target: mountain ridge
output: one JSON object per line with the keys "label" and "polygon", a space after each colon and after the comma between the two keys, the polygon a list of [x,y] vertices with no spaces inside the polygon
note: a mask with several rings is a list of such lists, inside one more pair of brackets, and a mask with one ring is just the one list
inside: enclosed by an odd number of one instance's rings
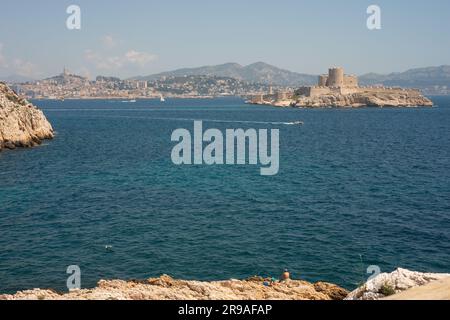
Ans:
{"label": "mountain ridge", "polygon": [[[244,66],[238,63],[230,62],[218,65],[212,65],[190,68],[183,68],[151,75],[134,77],[129,79],[153,81],[166,77],[177,77],[198,75],[213,76],[220,76],[233,78],[244,81],[258,83],[293,87],[317,84],[317,75],[295,72],[279,68],[261,61]],[[434,86],[439,86],[450,87],[450,65],[435,66],[409,69],[403,72],[393,72],[388,74],[372,73],[367,73],[359,76],[359,81],[361,85],[372,85],[379,84],[387,86],[412,87],[423,88]]]}
{"label": "mountain ridge", "polygon": [[394,86],[409,87],[414,86],[418,87],[437,86],[450,86],[450,65],[439,65],[441,66],[436,66],[416,68],[409,69],[403,72],[395,72],[388,74],[369,73],[359,76],[360,83],[365,85],[382,84],[388,86]]}
{"label": "mountain ridge", "polygon": [[153,81],[165,77],[175,77],[199,75],[229,77],[244,81],[257,83],[278,85],[285,86],[290,86],[313,85],[317,80],[317,76],[313,75],[298,73],[276,67],[260,61],[244,66],[234,62],[230,62],[218,65],[213,65],[190,68],[183,68],[151,75],[147,76],[141,76],[130,78],[136,80]]}

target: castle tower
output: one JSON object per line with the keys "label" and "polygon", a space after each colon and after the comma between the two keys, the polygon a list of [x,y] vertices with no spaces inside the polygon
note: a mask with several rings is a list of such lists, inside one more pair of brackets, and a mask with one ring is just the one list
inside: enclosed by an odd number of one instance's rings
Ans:
{"label": "castle tower", "polygon": [[333,68],[329,69],[329,75],[328,79],[327,86],[332,87],[343,87],[344,85],[344,69],[340,67],[336,67],[338,68]]}
{"label": "castle tower", "polygon": [[323,87],[325,87],[327,85],[328,77],[327,75],[320,75],[319,78],[318,82],[318,86]]}

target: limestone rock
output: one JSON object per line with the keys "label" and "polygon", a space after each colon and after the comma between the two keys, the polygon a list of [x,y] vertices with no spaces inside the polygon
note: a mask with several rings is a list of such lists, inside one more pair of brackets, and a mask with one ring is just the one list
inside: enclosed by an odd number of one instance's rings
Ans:
{"label": "limestone rock", "polygon": [[419,93],[418,91],[403,91],[383,92],[382,90],[379,92],[363,92],[344,95],[338,94],[328,94],[320,96],[311,97],[301,96],[296,100],[291,102],[291,105],[295,107],[311,108],[334,107],[353,107],[353,108],[369,106],[376,107],[417,107],[422,106],[429,107],[433,106],[433,102]]}
{"label": "limestone rock", "polygon": [[383,273],[368,281],[366,284],[352,292],[347,296],[346,300],[376,300],[387,297],[391,295],[397,294],[412,288],[423,286],[437,280],[444,279],[450,277],[450,274],[422,273],[399,268],[391,273]]}
{"label": "limestone rock", "polygon": [[269,279],[255,278],[244,280],[232,280],[208,282],[177,280],[165,275],[158,278],[154,278],[143,281],[101,280],[96,288],[72,291],[64,294],[59,294],[51,290],[45,290],[37,289],[19,292],[13,295],[0,295],[0,300],[123,300],[334,300],[342,300],[349,292],[335,285],[322,282],[315,284],[299,280],[290,280],[268,284]]}
{"label": "limestone rock", "polygon": [[384,300],[450,300],[450,277],[441,280],[433,281],[426,285],[412,288],[395,295],[384,298]]}
{"label": "limestone rock", "polygon": [[21,98],[5,84],[0,82],[0,151],[5,148],[12,149],[19,147],[32,147],[41,144],[42,140],[47,139],[52,139],[54,135],[52,126],[47,120],[42,111],[38,109],[26,100]]}

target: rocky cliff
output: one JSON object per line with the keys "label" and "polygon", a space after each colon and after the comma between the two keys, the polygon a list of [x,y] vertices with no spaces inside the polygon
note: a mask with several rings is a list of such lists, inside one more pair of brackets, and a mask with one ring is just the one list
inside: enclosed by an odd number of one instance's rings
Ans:
{"label": "rocky cliff", "polygon": [[32,147],[41,144],[42,140],[46,139],[50,139],[54,137],[52,126],[47,120],[42,111],[38,109],[26,100],[21,98],[5,84],[0,82],[0,152],[3,148],[13,149],[17,147]]}
{"label": "rocky cliff", "polygon": [[64,294],[60,294],[52,290],[44,290],[38,289],[20,292],[14,295],[0,295],[0,300],[256,300],[343,300],[349,292],[333,284],[319,282],[314,284],[298,280],[289,280],[271,283],[269,279],[256,277],[245,280],[233,280],[210,282],[176,280],[168,276],[164,275],[159,278],[154,278],[143,281],[101,280],[96,288],[77,290]]}
{"label": "rocky cliff", "polygon": [[429,107],[433,106],[433,102],[427,98],[420,94],[416,94],[411,92],[391,93],[385,92],[387,93],[379,92],[375,93],[365,92],[350,94],[347,95],[335,94],[324,95],[315,97],[300,97],[296,100],[291,102],[291,106],[298,107],[363,107],[367,106],[382,107],[413,107],[424,106]]}
{"label": "rocky cliff", "polygon": [[382,273],[350,293],[346,290],[336,285],[323,282],[311,283],[300,280],[273,281],[259,277],[253,277],[246,280],[231,280],[206,282],[196,281],[176,280],[166,275],[142,281],[100,280],[96,288],[90,289],[75,290],[67,293],[59,293],[53,290],[36,289],[18,292],[12,295],[0,295],[0,300],[377,300],[381,299],[400,300],[430,299],[435,300],[450,299],[450,274],[422,273],[399,268],[391,273]]}

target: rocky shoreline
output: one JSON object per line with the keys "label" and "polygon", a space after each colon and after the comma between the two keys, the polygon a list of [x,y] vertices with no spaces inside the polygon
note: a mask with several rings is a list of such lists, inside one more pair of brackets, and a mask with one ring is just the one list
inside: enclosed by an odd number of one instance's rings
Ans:
{"label": "rocky shoreline", "polygon": [[336,285],[324,282],[311,283],[301,280],[294,280],[288,279],[280,281],[258,277],[254,277],[244,280],[211,281],[211,282],[176,280],[167,275],[142,281],[100,280],[96,288],[90,289],[73,290],[67,293],[59,293],[53,290],[36,289],[18,292],[12,295],[0,295],[0,300],[376,300],[386,298],[395,300],[398,294],[404,294],[411,299],[415,298],[415,293],[408,295],[409,290],[422,289],[422,296],[438,299],[445,299],[450,291],[450,274],[436,274],[415,272],[404,269],[398,269],[391,273],[383,273],[372,279],[352,293]]}
{"label": "rocky shoreline", "polygon": [[19,292],[14,295],[0,295],[0,300],[122,300],[342,300],[347,296],[348,291],[335,285],[323,282],[313,284],[302,280],[289,280],[272,283],[270,279],[255,277],[244,280],[213,281],[209,282],[176,280],[167,275],[142,281],[101,280],[95,289],[85,289],[72,291],[61,295],[53,290],[45,290],[37,289]]}
{"label": "rocky shoreline", "polygon": [[20,97],[4,83],[0,83],[0,151],[3,149],[13,149],[21,147],[33,147],[41,144],[43,140],[54,138],[54,132],[52,127],[41,110],[34,106],[26,100]]}
{"label": "rocky shoreline", "polygon": [[412,91],[399,93],[357,93],[345,95],[334,94],[315,97],[301,97],[294,101],[292,105],[294,107],[329,107],[327,106],[336,107],[351,107],[355,108],[362,107],[422,107],[433,107],[433,102],[419,93],[414,94]]}
{"label": "rocky shoreline", "polygon": [[382,107],[433,107],[433,102],[421,94],[420,91],[411,89],[405,90],[398,89],[386,90],[382,90],[374,92],[370,91],[365,91],[361,87],[360,92],[347,94],[342,94],[334,93],[315,96],[307,96],[301,95],[286,99],[277,99],[263,98],[249,101],[250,104],[267,105],[278,107],[313,108],[341,108]]}

